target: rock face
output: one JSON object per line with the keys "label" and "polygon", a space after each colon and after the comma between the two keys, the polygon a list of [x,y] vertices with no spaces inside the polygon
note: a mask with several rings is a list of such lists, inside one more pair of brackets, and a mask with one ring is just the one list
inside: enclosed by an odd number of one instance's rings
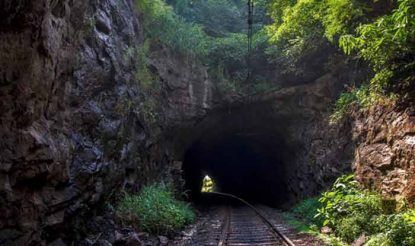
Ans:
{"label": "rock face", "polygon": [[[47,0],[31,1],[22,0],[14,1],[5,0],[0,4],[0,144],[2,151],[0,158],[0,244],[36,245],[62,238],[67,240],[77,228],[71,228],[73,218],[88,219],[83,212],[88,211],[118,190],[128,186],[137,187],[151,180],[157,180],[172,160],[167,144],[161,137],[161,133],[172,121],[177,125],[199,117],[211,106],[211,84],[203,67],[191,60],[183,61],[160,47],[153,51],[152,66],[160,84],[159,92],[151,97],[159,103],[149,109],[145,107],[148,98],[135,75],[139,62],[131,51],[140,46],[142,39],[139,19],[132,0],[52,1]],[[168,115],[150,119],[148,115]]]}
{"label": "rock face", "polygon": [[398,200],[405,199],[411,203],[415,203],[415,112],[414,108],[408,107],[401,109],[392,105],[387,106],[376,106],[358,113],[355,115],[354,130],[354,137],[358,145],[355,151],[355,159],[354,166],[357,178],[362,183],[369,188],[373,188],[381,192],[385,197]]}
{"label": "rock face", "polygon": [[[415,183],[414,156],[415,136],[413,111],[399,111],[393,108],[376,108],[363,112],[353,121],[331,126],[327,121],[327,107],[337,96],[345,83],[356,80],[360,75],[341,65],[333,68],[315,82],[249,98],[241,104],[237,102],[206,115],[213,105],[213,87],[205,68],[191,58],[179,56],[159,44],[151,44],[149,68],[156,78],[154,87],[150,88],[137,78],[141,62],[136,54],[142,45],[143,37],[138,14],[135,10],[133,0],[65,0],[61,1],[41,0],[2,0],[0,6],[0,245],[42,245],[52,242],[61,246],[65,241],[80,240],[85,236],[77,232],[86,224],[91,233],[100,234],[100,228],[114,227],[102,216],[95,216],[94,220],[89,221],[97,207],[124,187],[139,189],[145,183],[171,176],[170,169],[180,166],[186,148],[204,134],[217,135],[238,130],[255,131],[277,137],[287,150],[282,157],[285,168],[284,184],[293,200],[314,194],[332,182],[336,176],[350,170],[355,147],[351,131],[357,144],[355,166],[358,177],[365,185],[382,190],[387,196],[396,197],[401,196],[413,201]],[[221,122],[230,109],[240,115],[225,125]],[[99,239],[109,243],[115,241],[116,233]],[[264,145],[271,150],[274,146]]]}
{"label": "rock face", "polygon": [[[237,179],[231,175],[225,176],[220,173],[230,169],[237,173],[238,163],[244,162],[242,160],[223,168],[213,164],[221,161],[210,157],[215,146],[237,146],[243,140],[249,144],[251,151],[257,151],[261,156],[271,160],[273,166],[264,163],[265,168],[256,163],[257,169],[245,178],[247,186],[250,182],[265,183],[264,187],[256,189],[253,193],[262,193],[254,198],[272,205],[290,205],[304,198],[316,195],[324,189],[331,185],[336,178],[345,173],[351,172],[355,144],[352,140],[352,128],[351,121],[335,125],[330,124],[328,118],[330,111],[328,105],[332,105],[342,90],[344,84],[363,76],[349,72],[350,66],[344,63],[338,63],[325,74],[314,82],[282,89],[244,98],[239,101],[212,110],[199,122],[182,130],[181,136],[187,136],[180,139],[186,141],[177,143],[178,156],[187,156],[183,162],[188,187],[196,196],[201,186],[200,182],[204,172],[225,186],[231,186],[225,181]],[[243,191],[249,188],[262,186],[253,184],[243,190],[236,190],[242,195],[256,195]],[[193,167],[189,163],[193,163],[199,167]],[[180,152],[188,150],[185,155]],[[228,139],[238,139],[233,142]]]}
{"label": "rock face", "polygon": [[75,52],[79,43],[78,32],[82,27],[85,5],[80,1],[74,3],[42,1],[2,1],[1,29],[0,42],[0,118],[1,174],[0,179],[1,187],[0,244],[6,244],[11,240],[21,245],[31,242],[39,242],[41,235],[34,233],[43,227],[55,225],[63,222],[64,214],[63,206],[69,208],[77,194],[68,190],[71,185],[71,165],[74,144],[71,139],[71,113],[67,105],[68,95],[71,89],[71,75],[76,58]]}

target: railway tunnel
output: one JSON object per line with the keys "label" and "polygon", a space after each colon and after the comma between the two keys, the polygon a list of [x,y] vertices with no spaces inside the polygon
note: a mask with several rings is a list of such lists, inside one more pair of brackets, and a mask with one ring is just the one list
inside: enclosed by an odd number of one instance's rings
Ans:
{"label": "railway tunnel", "polygon": [[[287,207],[303,199],[317,194],[335,179],[339,174],[349,171],[348,166],[340,165],[349,161],[347,154],[340,160],[335,152],[327,152],[315,133],[320,130],[318,126],[325,126],[322,121],[329,101],[339,90],[335,88],[327,89],[325,83],[287,88],[251,97],[237,103],[212,109],[202,118],[182,128],[170,131],[175,156],[181,165],[182,176],[185,182],[185,189],[189,191],[191,199],[196,201],[201,194],[203,179],[206,174],[214,180],[217,191],[234,194],[255,203],[261,203],[275,207]],[[315,155],[327,155],[328,160],[339,164],[335,168],[327,169],[324,164],[315,162]],[[345,152],[350,153],[353,146],[349,144],[344,147]]]}
{"label": "railway tunnel", "polygon": [[215,183],[215,189],[218,191],[233,194],[248,200],[276,205],[281,204],[287,199],[287,186],[284,179],[285,167],[281,154],[284,149],[284,145],[272,136],[266,136],[254,133],[250,136],[243,133],[234,133],[208,143],[200,142],[193,145],[187,152],[184,161],[184,172],[187,188],[191,190],[194,195],[198,195],[202,185],[203,178],[207,175],[213,179]]}
{"label": "railway tunnel", "polygon": [[270,104],[258,104],[246,107],[242,106],[218,110],[214,112],[194,127],[195,131],[189,134],[192,139],[183,153],[183,162],[182,166],[185,189],[189,190],[192,199],[196,200],[200,197],[203,178],[207,175],[213,179],[216,191],[233,194],[255,203],[261,203],[277,207],[288,203],[293,198],[290,189],[294,184],[292,178],[294,168],[291,161],[295,159],[297,144],[290,135],[291,128],[299,123],[299,119],[292,117],[292,112],[281,111],[277,114],[273,113],[274,105]]}

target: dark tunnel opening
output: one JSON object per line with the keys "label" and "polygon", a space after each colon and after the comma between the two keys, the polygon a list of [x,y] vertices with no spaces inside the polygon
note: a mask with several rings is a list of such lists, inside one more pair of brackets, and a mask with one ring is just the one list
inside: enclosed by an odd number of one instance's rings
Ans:
{"label": "dark tunnel opening", "polygon": [[186,187],[190,192],[191,198],[196,201],[200,200],[203,179],[207,174],[214,180],[217,191],[233,194],[254,203],[261,203],[276,207],[281,206],[288,201],[288,190],[284,174],[286,173],[284,161],[284,156],[287,152],[283,139],[275,135],[271,135],[269,131],[254,131],[252,132],[246,131],[232,131],[218,137],[211,137],[208,133],[206,138],[202,138],[195,142],[185,153],[183,164],[183,170]]}

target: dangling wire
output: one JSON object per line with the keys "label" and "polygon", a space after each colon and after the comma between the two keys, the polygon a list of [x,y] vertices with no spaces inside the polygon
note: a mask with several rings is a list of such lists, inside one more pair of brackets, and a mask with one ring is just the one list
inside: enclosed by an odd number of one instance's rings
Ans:
{"label": "dangling wire", "polygon": [[253,25],[254,5],[253,0],[248,0],[248,24],[248,31],[247,35],[248,41],[248,51],[246,60],[248,73],[247,80],[249,80],[251,76],[251,60],[252,46],[253,26]]}
{"label": "dangling wire", "polygon": [[252,44],[253,26],[253,19],[254,5],[253,0],[248,0],[248,53],[250,53],[252,49]]}

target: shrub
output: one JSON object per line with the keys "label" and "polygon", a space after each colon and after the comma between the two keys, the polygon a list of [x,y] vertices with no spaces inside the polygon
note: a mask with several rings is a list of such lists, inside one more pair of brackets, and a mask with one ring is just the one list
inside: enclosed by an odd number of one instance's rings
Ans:
{"label": "shrub", "polygon": [[142,230],[150,233],[159,234],[171,234],[181,229],[186,225],[193,222],[195,219],[195,214],[188,204],[175,199],[171,190],[167,186],[160,184],[157,184],[144,187],[138,195],[126,194],[124,198],[119,203],[117,207],[117,213],[118,217],[123,224],[137,226]]}
{"label": "shrub", "polygon": [[[359,187],[358,183],[353,179],[353,175],[341,176],[329,191],[325,192],[319,200],[322,204],[318,211],[318,217],[324,218],[323,225],[327,225],[334,229],[336,236],[349,243],[353,242],[356,239],[362,234],[371,236],[367,245],[393,245],[406,246],[415,245],[415,214],[414,210],[408,210],[400,212],[396,212],[397,203],[389,200],[385,200],[378,194]],[[384,244],[378,244],[381,240]]]}
{"label": "shrub", "polygon": [[351,216],[338,220],[340,221],[335,224],[337,224],[336,228],[337,232],[337,234],[340,238],[349,243],[353,242],[356,239],[361,235],[363,231],[362,220],[365,217]]}
{"label": "shrub", "polygon": [[305,200],[297,205],[288,213],[284,216],[286,221],[299,230],[310,233],[317,233],[319,228],[323,226],[328,226],[334,230],[334,235],[320,235],[320,237],[330,245],[344,245],[352,243],[363,234],[369,237],[365,245],[370,246],[378,245],[383,246],[415,246],[415,209],[409,209],[407,205],[402,206],[398,201],[383,199],[380,194],[363,189],[354,179],[353,175],[346,175],[337,179],[330,190],[324,192],[319,199],[315,198]]}
{"label": "shrub", "polygon": [[407,219],[406,215],[409,213],[413,213],[413,211],[407,213],[384,215],[378,216],[374,221],[374,223],[378,232],[385,233],[389,239],[393,242],[393,245],[411,246],[415,245],[415,223]]}
{"label": "shrub", "polygon": [[319,200],[322,204],[322,206],[318,211],[318,217],[322,217],[324,220],[323,225],[336,226],[336,223],[345,217],[354,214],[360,214],[364,215],[366,219],[370,219],[370,216],[382,213],[382,199],[380,195],[362,190],[354,179],[353,175],[346,175],[337,179],[331,190],[324,192]]}
{"label": "shrub", "polygon": [[322,226],[323,222],[321,218],[316,217],[317,212],[318,210],[322,205],[318,198],[310,198],[301,202],[294,207],[291,211],[294,214],[307,222],[307,223],[319,226],[319,227]]}
{"label": "shrub", "polygon": [[398,79],[397,83],[411,78],[413,80],[415,64],[409,57],[413,57],[415,50],[415,45],[413,41],[415,38],[415,2],[412,0],[398,0],[397,8],[394,9],[392,13],[381,17],[375,20],[371,23],[359,25],[356,29],[356,34],[343,35],[339,41],[340,47],[342,47],[345,53],[349,54],[353,51],[357,51],[360,56],[371,64],[376,74],[371,83],[381,89],[388,85],[392,78]]}
{"label": "shrub", "polygon": [[390,238],[384,233],[378,233],[380,234],[376,234],[370,237],[368,241],[365,244],[365,246],[392,246],[394,245]]}

